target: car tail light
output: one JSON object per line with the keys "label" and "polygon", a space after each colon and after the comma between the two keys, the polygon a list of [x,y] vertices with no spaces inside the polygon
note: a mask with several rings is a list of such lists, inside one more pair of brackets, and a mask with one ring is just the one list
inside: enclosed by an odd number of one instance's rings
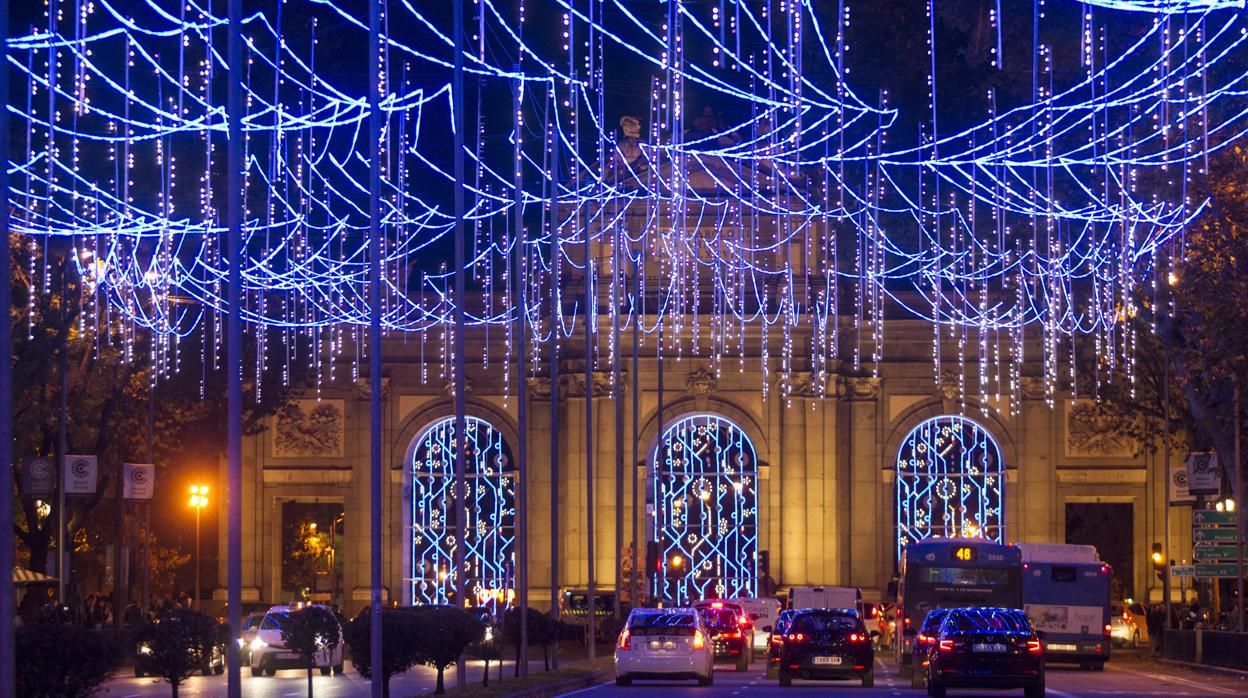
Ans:
{"label": "car tail light", "polygon": [[620,635],[618,644],[618,648],[622,650],[631,650],[631,640],[629,628],[625,628]]}
{"label": "car tail light", "polygon": [[734,631],[719,633],[718,637],[730,639],[738,639],[742,636],[740,631],[734,630]]}
{"label": "car tail light", "polygon": [[864,642],[866,639],[866,635],[855,633],[851,633],[849,637],[850,642]]}
{"label": "car tail light", "polygon": [[793,642],[804,642],[805,638],[804,634],[800,633],[796,633],[794,634],[790,634],[785,637],[786,641]]}
{"label": "car tail light", "polygon": [[770,638],[770,643],[773,645],[779,645],[783,643],[783,637],[779,635],[772,635]]}
{"label": "car tail light", "polygon": [[721,602],[714,602],[711,604],[711,608],[716,609],[722,609],[725,605]]}
{"label": "car tail light", "polygon": [[743,615],[738,618],[738,624],[744,626],[750,624],[750,620],[748,616]]}
{"label": "car tail light", "polygon": [[952,652],[954,648],[954,642],[951,640],[939,640],[939,650],[943,652]]}
{"label": "car tail light", "polygon": [[700,630],[696,630],[693,639],[693,649],[700,650],[705,648],[705,639],[703,635]]}
{"label": "car tail light", "polygon": [[931,643],[934,639],[933,637],[923,634],[919,634],[916,641],[920,644],[924,644]]}
{"label": "car tail light", "polygon": [[1038,640],[1027,640],[1027,649],[1029,653],[1038,653],[1042,652],[1042,646],[1041,641],[1037,639]]}

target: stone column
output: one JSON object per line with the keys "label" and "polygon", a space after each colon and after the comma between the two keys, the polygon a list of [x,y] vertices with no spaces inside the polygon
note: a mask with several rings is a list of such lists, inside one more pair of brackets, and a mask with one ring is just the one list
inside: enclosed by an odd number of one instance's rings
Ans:
{"label": "stone column", "polygon": [[[809,505],[805,492],[807,487],[806,422],[806,411],[798,406],[786,407],[784,396],[773,394],[772,401],[777,404],[780,429],[780,461],[778,465],[780,486],[779,509],[781,528],[779,540],[781,569],[780,583],[784,586],[805,585],[818,582],[810,578],[810,552],[807,545],[808,539]],[[805,402],[798,400],[795,405]]]}

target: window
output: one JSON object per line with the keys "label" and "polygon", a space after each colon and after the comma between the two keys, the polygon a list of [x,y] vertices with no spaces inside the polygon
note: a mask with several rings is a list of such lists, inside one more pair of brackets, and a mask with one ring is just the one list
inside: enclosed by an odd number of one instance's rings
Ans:
{"label": "window", "polygon": [[1010,583],[1011,571],[1006,568],[973,568],[951,567],[922,567],[918,579],[919,583],[975,587],[980,586],[1002,586]]}
{"label": "window", "polygon": [[[513,591],[516,502],[515,489],[515,469],[510,452],[500,432],[485,420],[470,416],[466,418],[465,461],[468,486],[465,562],[468,574],[469,602],[475,605],[505,607],[511,600]],[[455,463],[455,419],[451,417],[434,423],[416,439],[409,464],[411,495],[411,564],[410,571],[411,599],[414,604],[453,604],[457,582],[453,561],[458,532],[454,497]]]}
{"label": "window", "polygon": [[1075,567],[1067,566],[1054,566],[1051,571],[1051,581],[1056,582],[1075,582],[1077,579],[1077,571]]}
{"label": "window", "polygon": [[757,462],[754,446],[740,427],[716,415],[695,415],[679,419],[664,431],[655,450],[648,497],[654,513],[649,538],[658,546],[658,570],[651,573],[651,592],[654,599],[678,605],[705,598],[757,597],[758,586],[758,533]]}
{"label": "window", "polygon": [[999,448],[986,429],[974,421],[961,416],[953,415],[929,419],[912,430],[903,441],[897,456],[896,503],[898,560],[906,544],[934,537],[959,537],[980,538],[1000,543],[1004,535],[1003,497],[1004,471]]}

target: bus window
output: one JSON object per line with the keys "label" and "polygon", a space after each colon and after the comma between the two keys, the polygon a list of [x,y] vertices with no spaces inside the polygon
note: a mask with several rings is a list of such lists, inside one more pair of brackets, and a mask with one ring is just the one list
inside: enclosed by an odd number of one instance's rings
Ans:
{"label": "bus window", "polygon": [[925,567],[920,570],[921,574],[918,582],[929,584],[942,584],[960,586],[1003,586],[1011,583],[1011,571],[1007,568],[996,568],[982,567],[978,568],[960,567]]}
{"label": "bus window", "polygon": [[1053,566],[1051,570],[1051,581],[1056,582],[1075,582],[1077,579],[1077,568],[1072,566]]}

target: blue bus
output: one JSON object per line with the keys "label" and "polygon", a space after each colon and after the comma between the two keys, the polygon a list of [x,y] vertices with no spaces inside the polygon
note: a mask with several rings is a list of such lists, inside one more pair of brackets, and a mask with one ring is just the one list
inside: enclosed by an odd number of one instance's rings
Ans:
{"label": "blue bus", "polygon": [[1086,669],[1100,670],[1110,656],[1110,633],[1111,567],[1100,560],[1096,547],[1081,545],[1023,543],[1019,546],[1023,555],[1023,592],[1024,608],[1036,629],[1044,633],[1047,661],[1075,663]]}
{"label": "blue bus", "polygon": [[911,649],[919,626],[929,611],[938,608],[989,607],[1023,608],[1022,555],[1018,547],[974,538],[930,538],[908,544],[903,551],[897,590],[897,627],[895,646],[895,657],[902,676],[912,676]]}

